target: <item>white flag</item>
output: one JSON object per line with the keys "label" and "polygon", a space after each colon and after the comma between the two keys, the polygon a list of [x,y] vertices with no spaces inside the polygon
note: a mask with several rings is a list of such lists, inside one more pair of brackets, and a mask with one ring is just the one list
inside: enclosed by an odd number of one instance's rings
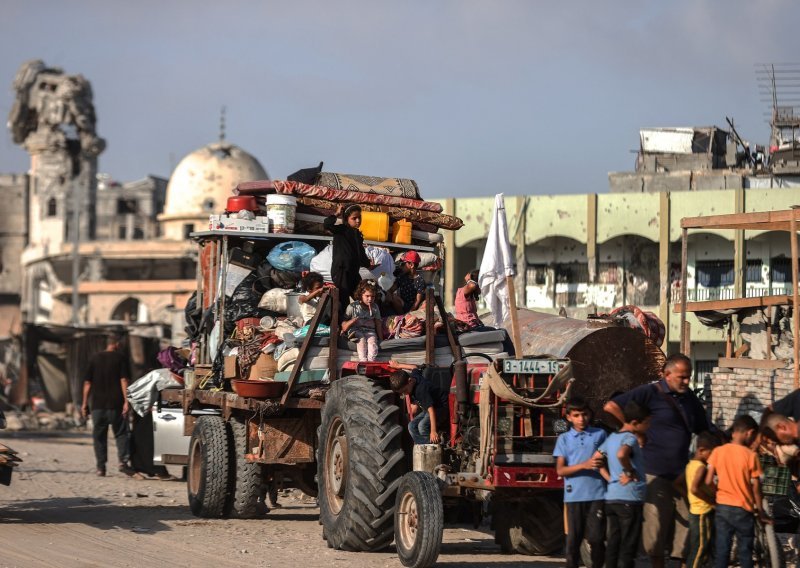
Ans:
{"label": "white flag", "polygon": [[509,301],[509,292],[506,280],[506,276],[515,276],[515,264],[511,253],[503,194],[496,194],[492,220],[480,268],[479,285],[483,296],[494,318],[494,326],[502,329],[504,321],[510,316]]}

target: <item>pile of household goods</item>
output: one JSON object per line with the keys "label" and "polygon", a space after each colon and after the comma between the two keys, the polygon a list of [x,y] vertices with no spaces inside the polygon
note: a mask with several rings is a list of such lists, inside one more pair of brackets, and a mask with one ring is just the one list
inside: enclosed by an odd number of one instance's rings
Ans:
{"label": "pile of household goods", "polygon": [[[373,268],[361,270],[361,279],[373,280],[381,294],[395,286],[396,264],[404,251],[389,251],[393,244],[404,242],[434,251],[443,239],[439,228],[457,229],[463,225],[462,220],[442,213],[440,204],[421,200],[415,183],[411,180],[358,177],[314,172],[326,185],[303,183],[299,181],[262,181],[239,184],[225,215],[211,215],[211,229],[247,232],[249,223],[259,223],[268,232],[297,233],[297,240],[252,239],[240,241],[228,251],[229,263],[225,270],[224,325],[212,311],[198,316],[192,300],[187,307],[187,331],[195,342],[204,330],[209,332],[209,359],[214,362],[212,386],[228,388],[236,386],[235,379],[286,381],[299,355],[299,349],[306,336],[312,314],[301,306],[304,273],[318,273],[326,285],[331,285],[332,246],[328,240],[303,239],[301,235],[327,235],[323,226],[324,218],[335,213],[339,204],[358,203],[363,211],[381,216],[376,223],[365,216],[360,229],[371,243],[364,246]],[[425,305],[410,313],[383,313],[383,336],[377,360],[422,363],[425,359]],[[338,341],[338,367],[348,361],[358,361],[355,344],[344,337],[331,337],[329,313],[323,315],[304,362],[298,384],[306,395],[314,396],[313,389],[326,382],[330,341]],[[464,353],[480,352],[493,356],[504,356],[505,331],[462,332],[457,337]],[[418,270],[428,287],[438,281],[442,256],[433,252],[420,252]],[[442,325],[438,326],[434,352],[436,365],[449,365],[453,359]],[[466,331],[460,322],[453,321],[457,330]],[[206,246],[200,256],[211,253]]]}

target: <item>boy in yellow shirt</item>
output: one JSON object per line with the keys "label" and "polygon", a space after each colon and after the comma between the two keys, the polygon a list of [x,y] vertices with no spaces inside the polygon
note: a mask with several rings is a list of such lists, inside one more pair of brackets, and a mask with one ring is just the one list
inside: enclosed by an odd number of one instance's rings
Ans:
{"label": "boy in yellow shirt", "polygon": [[710,557],[714,527],[714,507],[715,501],[714,488],[705,484],[705,479],[708,459],[714,449],[721,444],[719,439],[709,432],[703,432],[697,436],[694,456],[688,463],[685,469],[685,477],[686,487],[689,504],[689,545],[687,563],[687,568],[698,568],[706,565]]}

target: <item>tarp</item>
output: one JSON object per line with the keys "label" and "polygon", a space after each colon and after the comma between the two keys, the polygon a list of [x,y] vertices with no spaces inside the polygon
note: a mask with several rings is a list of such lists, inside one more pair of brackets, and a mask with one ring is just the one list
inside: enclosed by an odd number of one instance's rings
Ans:
{"label": "tarp", "polygon": [[481,293],[485,299],[494,321],[493,325],[498,328],[502,327],[503,323],[509,316],[509,292],[506,277],[515,275],[515,261],[511,253],[503,194],[496,194],[492,220],[480,268],[479,283]]}

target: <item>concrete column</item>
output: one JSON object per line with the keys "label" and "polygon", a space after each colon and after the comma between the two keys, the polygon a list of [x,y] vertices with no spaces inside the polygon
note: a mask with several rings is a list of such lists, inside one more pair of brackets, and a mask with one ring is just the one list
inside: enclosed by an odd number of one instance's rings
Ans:
{"label": "concrete column", "polygon": [[[735,272],[734,293],[736,298],[745,298],[746,276],[746,255],[745,234],[744,230],[738,229],[734,231],[734,268]],[[735,192],[735,213],[744,213],[745,209],[745,195],[743,186],[739,186]]]}
{"label": "concrete column", "polygon": [[669,255],[670,247],[670,225],[671,221],[670,210],[670,192],[662,192],[660,195],[659,218],[659,279],[660,283],[659,290],[659,316],[665,326],[666,330],[665,345],[670,341],[670,327],[669,323],[670,311],[670,299],[669,295],[670,279],[670,259]]}
{"label": "concrete column", "polygon": [[589,282],[593,284],[597,282],[597,211],[598,201],[597,194],[587,194],[587,258]]}
{"label": "concrete column", "polygon": [[[449,230],[444,230],[445,260],[445,271],[443,296],[444,304],[447,308],[453,308],[454,301],[457,278],[456,271],[456,254],[455,231]],[[444,213],[454,216],[456,215],[456,202],[455,198],[446,198],[444,205]]]}

